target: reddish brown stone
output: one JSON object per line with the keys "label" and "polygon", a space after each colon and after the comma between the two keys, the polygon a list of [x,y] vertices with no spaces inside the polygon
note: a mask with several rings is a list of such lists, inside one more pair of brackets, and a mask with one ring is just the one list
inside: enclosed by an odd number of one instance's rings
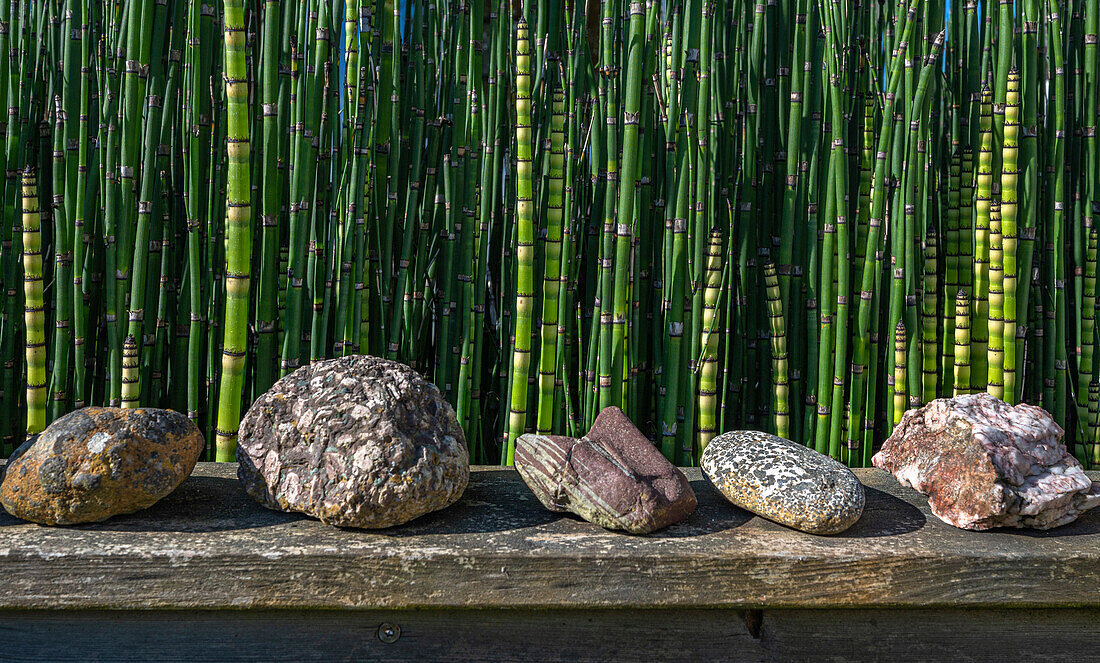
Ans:
{"label": "reddish brown stone", "polygon": [[148,507],[173,491],[192,471],[204,447],[203,437],[195,425],[181,414],[169,410],[149,408],[135,409],[88,407],[70,413],[56,420],[41,433],[15,451],[4,470],[0,501],[8,512],[17,517],[46,525],[61,525],[102,521],[114,515],[131,513]]}
{"label": "reddish brown stone", "polygon": [[1028,405],[1011,406],[985,393],[935,400],[922,408],[908,411],[878,454],[872,460],[875,466],[892,472],[899,482],[928,495],[931,511],[945,522],[964,529],[983,530],[1001,526],[1047,529],[1074,521],[1082,512],[1100,504],[1100,483],[1093,483],[1061,442],[1063,431],[1043,409]]}
{"label": "reddish brown stone", "polygon": [[688,481],[633,424],[619,408],[609,406],[600,413],[588,434],[581,439],[531,434],[521,436],[516,443],[515,466],[531,490],[548,509],[561,512],[568,511],[609,529],[622,529],[632,533],[648,533],[684,519],[695,510],[696,499]]}

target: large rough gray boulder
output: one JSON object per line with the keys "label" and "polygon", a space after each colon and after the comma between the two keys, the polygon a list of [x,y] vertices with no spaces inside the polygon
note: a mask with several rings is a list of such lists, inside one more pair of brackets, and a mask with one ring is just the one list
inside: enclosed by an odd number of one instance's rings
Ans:
{"label": "large rough gray boulder", "polygon": [[237,454],[239,464],[238,475],[250,495],[272,509],[305,513],[332,525],[363,528],[389,528],[450,505],[459,499],[469,482],[469,458],[464,436],[453,410],[435,387],[406,365],[361,354],[309,364],[284,377],[254,403],[240,424]]}
{"label": "large rough gray boulder", "polygon": [[1001,526],[1046,529],[1072,522],[1083,512],[1100,504],[1100,483],[1093,483],[1061,442],[1063,431],[1046,411],[1026,404],[1011,406],[985,393],[935,400],[919,409],[907,411],[884,446],[872,459],[873,464],[892,473],[900,483],[927,495],[932,513],[949,524],[969,530],[984,530]]}
{"label": "large rough gray boulder", "polygon": [[0,501],[11,515],[45,525],[62,525],[102,521],[114,515],[130,513],[149,507],[171,492],[190,475],[204,447],[204,440],[197,427],[182,414],[170,410],[150,408],[128,409],[100,407],[88,407],[63,415],[15,451],[5,467],[0,493]]}
{"label": "large rough gray boulder", "polygon": [[616,407],[607,407],[599,414],[587,434],[579,439],[562,436],[528,434],[520,436],[516,442],[515,467],[528,486],[544,506],[553,511],[574,513],[589,521],[609,529],[619,529],[638,534],[648,533],[689,517],[696,507],[696,497],[685,475],[667,460],[653,444],[638,430],[623,411]]}

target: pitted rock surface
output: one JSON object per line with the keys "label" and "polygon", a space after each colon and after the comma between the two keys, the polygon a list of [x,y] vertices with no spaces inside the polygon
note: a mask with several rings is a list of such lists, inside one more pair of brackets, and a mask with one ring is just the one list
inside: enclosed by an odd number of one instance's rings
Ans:
{"label": "pitted rock surface", "polygon": [[514,460],[517,471],[542,504],[552,511],[570,512],[608,529],[619,529],[638,534],[645,534],[683,520],[694,511],[697,501],[689,482],[682,472],[668,461],[618,407],[609,407],[601,411],[587,435],[580,439],[534,434],[521,435],[517,440]]}
{"label": "pitted rock surface", "polygon": [[984,392],[947,399],[937,399],[921,408],[908,411],[872,461],[875,466],[893,473],[900,483],[927,495],[932,513],[949,524],[969,530],[984,530],[1001,526],[1046,529],[1072,522],[1083,512],[1100,504],[1100,482],[1093,483],[1061,442],[1063,431],[1044,409],[1024,404],[1012,406]]}
{"label": "pitted rock surface", "polygon": [[793,528],[815,534],[835,534],[846,530],[859,520],[865,503],[864,487],[852,472],[841,463],[814,450],[777,436],[757,431],[735,431],[719,435],[710,442],[701,456],[700,465],[706,477],[730,502],[763,517]]}
{"label": "pitted rock surface", "polygon": [[241,422],[238,441],[238,475],[250,495],[270,509],[305,513],[332,525],[363,528],[389,528],[450,505],[459,499],[469,482],[469,460],[464,435],[453,410],[437,389],[408,366],[381,358],[359,355],[313,363],[285,376],[253,404]]}
{"label": "pitted rock surface", "polygon": [[133,409],[87,407],[62,416],[15,451],[5,467],[0,492],[0,502],[11,515],[45,525],[64,525],[102,521],[114,515],[130,513],[149,507],[171,492],[190,475],[204,448],[204,440],[197,427],[183,415],[173,411],[153,408]]}

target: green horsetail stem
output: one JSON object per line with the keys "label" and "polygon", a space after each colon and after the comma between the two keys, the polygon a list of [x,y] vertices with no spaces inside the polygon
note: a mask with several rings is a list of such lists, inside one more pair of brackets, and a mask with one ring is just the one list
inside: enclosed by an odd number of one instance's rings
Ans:
{"label": "green horsetail stem", "polygon": [[1061,19],[1057,11],[1051,11],[1048,16],[1050,25],[1046,33],[1050,41],[1050,55],[1053,63],[1047,70],[1054,73],[1054,82],[1051,86],[1053,124],[1049,127],[1051,138],[1051,149],[1044,151],[1048,157],[1046,168],[1050,182],[1051,195],[1047,204],[1050,223],[1044,230],[1046,236],[1043,264],[1046,285],[1054,288],[1044,306],[1043,332],[1042,407],[1052,413],[1060,425],[1065,426],[1066,366],[1065,330],[1064,316],[1066,301],[1064,286],[1065,282],[1065,260],[1063,227],[1066,207],[1064,162],[1066,123],[1065,112],[1067,96],[1061,36],[1062,32]]}
{"label": "green horsetail stem", "polygon": [[982,91],[980,111],[980,138],[981,142],[976,177],[976,193],[974,231],[973,290],[973,307],[971,313],[972,364],[971,383],[976,388],[983,389],[987,382],[987,347],[989,339],[988,304],[990,281],[990,208],[992,201],[993,136],[992,123],[992,94],[986,86]]}
{"label": "green horsetail stem", "polygon": [[[155,154],[154,130],[159,129],[160,97],[154,94],[148,97],[148,118],[146,122],[143,143],[146,147],[141,178],[141,193],[137,211],[137,221],[134,231],[133,263],[130,272],[130,286],[127,336],[124,342],[121,404],[122,408],[138,408],[141,404],[141,377],[139,369],[140,345],[136,343],[136,339],[142,338],[145,319],[145,305],[146,277],[149,259],[150,224],[153,212],[152,191],[155,178],[152,158]],[[135,340],[135,346],[129,350],[133,353],[128,359],[126,343]]]}
{"label": "green horsetail stem", "polygon": [[218,461],[232,461],[235,457],[248,337],[249,311],[249,288],[252,253],[249,122],[248,87],[243,0],[224,0],[225,91],[228,102],[226,145],[229,167],[227,175],[226,257],[225,266],[225,321],[223,330],[222,367],[218,406],[216,457]]}
{"label": "green horsetail stem", "polygon": [[[600,309],[596,357],[598,384],[598,402],[593,409],[593,413],[613,404],[621,390],[621,376],[614,375],[616,354],[615,311],[619,303],[615,299],[617,266],[613,257],[618,256],[619,238],[616,210],[621,184],[620,179],[619,122],[619,96],[618,81],[612,68],[605,64],[601,69],[598,91],[607,129],[603,134],[604,152],[603,156],[606,167],[602,231],[600,236],[598,272],[598,294]],[[610,62],[614,33],[613,2],[603,3],[604,20],[601,35],[602,60],[606,63]]]}
{"label": "green horsetail stem", "polygon": [[163,170],[159,172],[160,204],[161,219],[160,228],[163,233],[158,246],[160,252],[159,273],[156,288],[156,315],[154,332],[146,337],[153,340],[154,349],[150,357],[151,368],[150,372],[152,396],[151,403],[167,402],[172,403],[174,408],[179,409],[179,399],[171,388],[176,385],[166,385],[167,378],[174,373],[172,361],[179,357],[171,356],[169,315],[172,261],[174,257],[171,235],[171,209],[167,174]]}
{"label": "green horsetail stem", "polygon": [[[826,193],[826,219],[823,226],[824,239],[821,244],[819,303],[819,313],[820,328],[817,373],[817,416],[814,429],[815,448],[820,453],[829,454],[831,442],[830,424],[833,412],[831,371],[834,347],[835,323],[833,311],[835,303],[833,275],[833,269],[836,253],[836,239],[835,224],[830,220],[835,213],[834,189],[830,186]],[[830,159],[829,170],[835,169],[834,163]]]}
{"label": "green horsetail stem", "polygon": [[[1035,253],[1036,240],[1048,219],[1041,219],[1041,203],[1044,192],[1041,187],[1042,171],[1039,149],[1040,131],[1039,120],[1041,103],[1051,109],[1042,78],[1042,71],[1051,66],[1040,46],[1040,0],[1024,0],[1019,9],[1021,28],[1020,54],[1022,61],[1021,65],[1020,108],[1021,121],[1019,162],[1020,180],[1018,197],[1020,202],[1019,257],[1013,284],[1006,284],[1006,306],[1014,312],[1013,318],[1022,318],[1016,325],[1014,356],[1016,363],[1014,402],[1024,400],[1026,391],[1036,392],[1039,381],[1026,379],[1031,375],[1036,375],[1035,364],[1037,352],[1027,352],[1028,340],[1036,348],[1035,339],[1027,339],[1028,331],[1038,327],[1031,321],[1029,312],[1042,305],[1039,296],[1033,298],[1031,294],[1041,292],[1042,285],[1033,278],[1038,275]],[[1044,60],[1042,68],[1038,65],[1041,53]]]}
{"label": "green horsetail stem", "polygon": [[[135,311],[143,310],[144,288],[138,290],[132,287],[133,268],[136,262],[144,263],[147,247],[136,235],[141,225],[138,195],[143,157],[142,147],[149,144],[143,137],[146,123],[142,121],[143,107],[148,105],[149,70],[153,45],[154,24],[158,34],[163,32],[164,21],[154,21],[154,13],[162,9],[160,3],[136,0],[127,4],[126,58],[121,99],[122,116],[121,129],[122,135],[118,176],[121,193],[117,231],[116,297],[129,319]],[[127,388],[124,376],[119,382],[117,395],[121,404],[122,392]],[[120,355],[119,374],[125,373]],[[131,383],[129,390],[139,389],[138,384]],[[159,51],[156,60],[161,60]]]}
{"label": "green horsetail stem", "polygon": [[1090,383],[1088,391],[1087,424],[1087,428],[1085,436],[1085,442],[1079,446],[1086,449],[1085,455],[1091,459],[1090,466],[1095,465],[1096,461],[1097,433],[1097,429],[1100,428],[1100,381],[1094,379]]}
{"label": "green horsetail stem", "polygon": [[187,417],[198,426],[201,406],[202,377],[205,373],[202,330],[204,325],[202,298],[204,278],[201,262],[202,202],[206,196],[207,161],[210,151],[209,94],[204,94],[204,63],[209,59],[202,48],[202,26],[201,3],[197,0],[190,0],[188,15],[188,35],[184,61],[190,76],[187,88],[188,111],[186,119],[187,135],[182,142],[182,152],[185,159],[183,197],[187,236],[187,300],[188,306],[187,375]]}
{"label": "green horsetail stem", "polygon": [[1003,389],[1007,402],[1014,403],[1016,399],[1016,381],[1017,369],[1016,346],[1017,314],[1017,226],[1018,200],[1017,185],[1019,178],[1018,162],[1020,123],[1020,78],[1016,69],[1011,68],[1008,76],[1001,164],[1001,195],[1000,204],[1003,271],[1003,334],[1004,350]]}
{"label": "green horsetail stem", "polygon": [[[393,305],[392,289],[394,266],[393,255],[394,243],[393,239],[397,226],[398,194],[399,184],[402,180],[400,171],[403,145],[400,135],[404,104],[400,93],[402,73],[402,57],[405,51],[400,46],[402,35],[402,12],[401,3],[384,0],[380,20],[386,25],[391,36],[391,48],[388,54],[383,47],[382,60],[391,59],[389,74],[391,78],[389,104],[385,104],[385,97],[381,97],[378,125],[382,126],[388,119],[389,129],[382,134],[388,137],[388,150],[385,155],[386,165],[380,172],[376,185],[384,196],[384,219],[382,225],[381,258],[381,283],[387,286],[381,289],[379,299],[382,307]],[[457,360],[457,344],[451,342],[450,347],[452,364]],[[466,95],[459,92],[454,101],[461,107],[465,105]],[[462,58],[468,49],[462,49],[458,54],[459,67],[463,62]],[[318,50],[324,49],[327,62],[327,36]],[[453,366],[452,379],[457,377],[457,366]],[[459,325],[454,323],[450,329],[457,332]],[[327,10],[322,2],[323,13],[327,20]],[[386,109],[390,110],[388,118],[382,117]],[[452,319],[457,321],[456,312],[452,309]],[[384,328],[384,316],[380,327]],[[459,137],[463,137],[464,132],[460,132]],[[461,83],[461,70],[458,74]]]}
{"label": "green horsetail stem", "polygon": [[[1015,0],[997,0],[999,7],[997,15],[997,32],[995,62],[995,71],[993,76],[994,88],[994,119],[993,128],[995,144],[1002,143],[1004,135],[1004,125],[1005,121],[1004,110],[1006,106],[1009,71],[1012,66],[1014,34],[1016,29],[1014,8]],[[995,167],[1000,165],[1000,154],[994,156]],[[992,3],[988,3],[983,9],[987,8]]]}
{"label": "green horsetail stem", "polygon": [[[679,399],[683,372],[676,369],[682,364],[683,350],[686,258],[687,240],[687,223],[685,217],[688,179],[685,152],[680,152],[675,178],[678,182],[675,208],[665,213],[671,215],[671,222],[672,240],[666,244],[672,270],[666,280],[666,286],[671,293],[664,302],[666,325],[666,355],[664,397],[661,413],[661,426],[662,452],[670,461],[676,457],[676,440],[682,432],[677,414],[682,411]],[[682,143],[687,143],[682,130],[678,139]]]}
{"label": "green horsetail stem", "polygon": [[[396,146],[397,137],[392,134],[396,122],[400,121],[399,112],[395,112],[394,101],[399,99],[400,86],[394,83],[400,76],[400,67],[396,66],[395,59],[400,52],[395,46],[395,39],[400,37],[400,30],[395,31],[394,27],[400,20],[400,3],[390,0],[382,0],[376,5],[380,10],[374,24],[375,46],[378,50],[377,99],[377,115],[373,131],[375,136],[373,162],[375,174],[372,186],[374,220],[382,229],[383,239],[379,242],[382,255],[376,256],[378,261],[376,278],[388,287],[379,294],[379,300],[388,295],[390,265],[385,265],[392,251],[392,226],[387,212],[391,206],[388,194],[391,161],[390,154]],[[302,38],[309,39],[305,34]]]}
{"label": "green horsetail stem", "polygon": [[672,9],[672,29],[666,32],[665,49],[664,88],[666,97],[664,113],[665,160],[665,178],[664,225],[662,243],[662,287],[661,310],[664,323],[662,343],[665,355],[661,375],[658,403],[660,421],[659,428],[662,454],[671,461],[675,459],[678,428],[679,387],[682,371],[676,370],[680,363],[683,331],[683,307],[685,271],[684,254],[685,249],[686,217],[679,212],[681,195],[686,196],[686,132],[680,130],[681,118],[679,108],[680,59],[684,50],[679,45],[682,30],[681,5],[677,2]]}
{"label": "green horsetail stem", "polygon": [[526,20],[521,16],[516,26],[516,127],[515,138],[517,147],[516,210],[516,251],[517,277],[515,293],[514,341],[506,448],[506,465],[513,464],[515,441],[524,431],[526,423],[528,383],[528,368],[530,363],[532,316],[534,301],[534,212],[533,203],[530,77],[530,47]]}
{"label": "green horsetail stem", "polygon": [[632,0],[629,4],[629,27],[625,53],[626,85],[623,94],[623,146],[617,208],[618,215],[615,236],[612,324],[611,400],[613,405],[626,406],[623,397],[625,371],[628,364],[626,342],[626,319],[628,310],[628,275],[633,228],[637,220],[635,209],[636,185],[640,168],[639,147],[639,120],[641,105],[641,85],[643,78],[643,27],[644,19],[643,2]]}
{"label": "green horsetail stem", "polygon": [[769,262],[764,265],[764,274],[767,291],[768,314],[771,331],[772,361],[773,405],[774,428],[778,437],[789,438],[789,412],[787,379],[788,375],[788,360],[783,305],[774,263]]}
{"label": "green horsetail stem", "polygon": [[121,390],[121,342],[119,312],[125,310],[125,303],[120,301],[118,280],[119,264],[118,238],[120,215],[118,211],[119,185],[119,144],[120,102],[116,93],[118,82],[118,66],[108,68],[105,76],[108,81],[104,112],[106,128],[106,139],[98,141],[105,153],[102,159],[104,167],[103,199],[104,287],[104,323],[106,327],[107,365],[106,403],[115,407],[120,404]]}
{"label": "green horsetail stem", "polygon": [[[65,163],[64,138],[67,121],[60,97],[55,95],[55,129],[53,139],[53,157],[52,180],[54,194],[52,204],[54,258],[53,262],[54,278],[59,284],[71,281],[71,253],[70,230],[66,214],[72,211],[71,206],[66,204],[65,189]],[[53,291],[54,331],[53,339],[54,359],[49,382],[49,405],[48,420],[56,419],[65,412],[67,400],[67,387],[70,377],[70,318],[72,310],[72,289],[65,287],[54,287]]]}
{"label": "green horsetail stem", "polygon": [[[310,261],[312,255],[310,241],[314,224],[315,200],[318,159],[322,86],[318,82],[318,64],[326,61],[323,51],[327,43],[327,29],[321,28],[324,37],[310,53],[314,57],[307,68],[305,61],[307,54],[300,44],[294,54],[296,65],[291,68],[291,84],[293,91],[290,96],[291,113],[293,117],[291,144],[291,164],[289,214],[288,218],[290,254],[286,315],[288,320],[280,360],[280,374],[284,375],[296,369],[301,364],[305,338],[313,317],[305,303]],[[317,15],[305,12],[306,4],[300,6],[298,33],[316,33]],[[384,70],[388,59],[383,55],[382,60]],[[380,205],[384,208],[386,199],[383,195]],[[389,149],[385,144],[376,149]],[[384,101],[380,106],[389,107]]]}
{"label": "green horsetail stem", "polygon": [[[705,264],[702,321],[702,338],[700,342],[702,357],[698,389],[699,410],[698,415],[698,454],[702,452],[717,433],[718,365],[717,359],[720,334],[719,330],[720,318],[718,305],[722,290],[722,279],[724,271],[723,259],[723,237],[720,229],[712,228],[706,250],[706,260]],[[775,278],[774,264],[771,277]]]}
{"label": "green horsetail stem", "polygon": [[[1061,309],[1067,314],[1065,318],[1057,320],[1060,337],[1059,345],[1076,343],[1075,357],[1079,368],[1085,345],[1093,345],[1096,339],[1083,337],[1082,318],[1070,312],[1082,308],[1083,276],[1081,268],[1086,230],[1096,223],[1096,213],[1100,197],[1095,176],[1100,166],[1100,153],[1097,142],[1097,108],[1098,54],[1098,36],[1100,32],[1099,3],[1094,0],[1087,0],[1083,5],[1084,21],[1073,14],[1071,25],[1084,31],[1084,46],[1074,49],[1067,66],[1079,76],[1083,65],[1082,89],[1075,83],[1073,89],[1082,91],[1073,93],[1082,138],[1076,150],[1077,158],[1083,160],[1085,165],[1080,171],[1076,183],[1070,185],[1069,191],[1075,200],[1070,205],[1068,235],[1071,248],[1067,253],[1067,272],[1072,273],[1072,286],[1066,296],[1073,300],[1072,309]],[[1066,422],[1063,413],[1067,406],[1060,402],[1055,404],[1055,419]],[[1072,379],[1072,370],[1067,364],[1065,372],[1065,378]],[[1076,400],[1070,385],[1070,399]]]}
{"label": "green horsetail stem", "polygon": [[906,373],[907,341],[904,320],[899,320],[895,329],[894,338],[893,406],[893,416],[892,425],[897,427],[908,405],[906,390],[907,377]]}
{"label": "green horsetail stem", "polygon": [[972,149],[968,146],[963,149],[960,177],[961,181],[961,190],[959,206],[958,275],[960,287],[967,292],[969,298],[973,295],[974,226],[973,222],[975,187],[975,176]]}
{"label": "green horsetail stem", "polygon": [[1098,380],[1093,368],[1096,327],[1095,323],[1097,300],[1096,294],[1097,276],[1097,230],[1095,226],[1087,229],[1087,242],[1085,250],[1081,313],[1081,332],[1079,366],[1079,378],[1077,400],[1077,409],[1080,422],[1091,422],[1087,427],[1082,425],[1077,428],[1078,440],[1083,442],[1087,440],[1091,443],[1096,443],[1092,418],[1087,416],[1085,397],[1091,397],[1091,385]]}
{"label": "green horsetail stem", "polygon": [[[14,238],[10,227],[21,223],[21,212],[17,214],[7,206],[13,174],[8,172],[7,138],[9,133],[14,133],[15,127],[9,129],[12,89],[19,75],[17,59],[10,56],[17,50],[11,47],[11,3],[0,3],[0,54],[9,56],[0,58],[0,216],[4,221],[0,233],[0,316],[5,316],[9,329],[0,333],[0,404],[10,409],[19,402],[15,387],[15,345],[12,337],[17,334],[13,328],[18,326],[11,312],[17,294],[13,286],[15,279]],[[14,430],[18,425],[18,417],[8,414],[0,424],[0,454],[5,453],[14,445]]]}
{"label": "green horsetail stem", "polygon": [[536,429],[540,434],[550,434],[553,428],[556,378],[559,369],[558,350],[559,299],[562,289],[562,242],[565,217],[563,206],[564,146],[565,105],[564,92],[560,87],[556,87],[553,94],[550,136],[551,151],[549,159],[549,174],[546,219],[546,234],[543,241],[544,255],[542,313]]}
{"label": "green horsetail stem", "polygon": [[839,69],[842,50],[840,42],[845,30],[836,17],[826,11],[823,23],[831,56],[826,58],[830,84],[827,94],[829,101],[829,117],[834,130],[828,159],[837,166],[832,169],[831,185],[835,208],[836,259],[837,279],[835,295],[835,347],[833,355],[833,393],[831,398],[832,410],[829,429],[829,456],[840,459],[843,437],[842,428],[847,425],[848,410],[843,407],[846,379],[850,370],[848,352],[850,340],[848,335],[851,262],[847,213],[848,201],[847,166],[844,125],[843,94]]}
{"label": "green horsetail stem", "polygon": [[28,436],[39,433],[45,428],[47,388],[45,318],[43,295],[43,274],[42,247],[37,183],[34,169],[29,164],[22,174],[22,217],[24,316],[26,332],[26,431]]}
{"label": "green horsetail stem", "polygon": [[970,337],[969,314],[969,297],[965,290],[960,289],[955,299],[955,306],[953,370],[954,385],[952,395],[958,396],[971,393],[970,376]]}
{"label": "green horsetail stem", "polygon": [[952,295],[957,292],[961,285],[960,266],[967,264],[960,261],[961,210],[960,201],[962,193],[961,180],[961,156],[958,149],[953,149],[950,159],[948,186],[948,204],[944,242],[945,266],[946,270],[943,287],[943,299],[940,368],[943,386],[945,390],[949,379],[953,379],[955,333],[954,331],[956,298]]}
{"label": "green horsetail stem", "polygon": [[[256,307],[256,330],[255,393],[264,393],[274,382],[277,374],[276,345],[277,270],[279,265],[279,225],[282,189],[282,178],[278,173],[282,144],[279,122],[279,33],[282,27],[280,14],[282,3],[278,0],[265,0],[262,29],[261,57],[258,64],[261,70],[260,88],[262,113],[263,171],[266,175],[261,182],[261,246],[258,295]],[[350,93],[355,91],[349,80],[356,74],[354,64],[354,48],[357,41],[352,31],[348,36],[351,67],[348,71]],[[355,17],[349,6],[349,19],[354,27]],[[355,99],[349,99],[348,109],[354,105]]]}
{"label": "green horsetail stem", "polygon": [[[123,384],[123,407],[139,406],[142,397],[154,402],[158,395],[150,391],[155,380],[151,366],[155,333],[149,333],[151,321],[155,323],[156,300],[154,283],[159,283],[159,273],[153,272],[153,278],[147,278],[151,267],[159,271],[160,240],[156,237],[164,228],[152,228],[155,221],[156,188],[160,179],[156,165],[159,149],[163,116],[164,96],[166,92],[165,47],[168,24],[166,2],[156,2],[147,54],[143,43],[142,59],[151,62],[145,83],[146,90],[141,147],[140,151],[141,161],[140,171],[135,178],[138,183],[137,214],[135,227],[126,234],[134,244],[132,254],[127,335],[133,335],[138,344],[135,360],[143,363],[138,368],[136,381]],[[141,354],[144,345],[149,345],[143,360]]]}
{"label": "green horsetail stem", "polygon": [[923,245],[923,279],[921,317],[922,324],[921,347],[923,361],[922,366],[922,387],[921,402],[926,404],[935,399],[937,394],[939,371],[938,361],[937,330],[939,319],[937,303],[937,237],[934,226],[930,224]]}
{"label": "green horsetail stem", "polygon": [[[414,242],[427,243],[426,229],[430,229],[419,208],[422,185],[420,176],[424,150],[412,150],[405,206],[406,214],[399,258],[397,264],[395,289],[385,356],[397,360],[400,355],[402,336],[408,339],[405,345],[406,355],[412,346],[411,328],[417,278],[415,270],[420,264],[414,264]],[[428,83],[424,51],[420,47],[413,52],[413,66],[406,84],[417,91],[407,109],[413,116],[412,145],[423,145],[427,123],[425,109],[424,88]],[[476,402],[466,385],[469,375],[459,375],[461,396],[457,399],[456,409],[460,422],[467,426],[471,413],[467,410]],[[473,318],[474,302],[464,308],[463,322],[467,330],[463,335],[462,374],[469,373],[468,348],[472,347],[468,326]],[[353,203],[362,197],[359,190],[366,175],[359,170],[359,160],[356,159],[352,172]],[[434,164],[438,156],[438,132],[433,130],[427,163]],[[352,351],[347,342],[354,334],[353,316],[348,316],[343,352],[348,355]],[[472,87],[463,101],[473,114],[477,108],[476,87]],[[426,22],[422,12],[418,12],[414,29],[419,34]],[[474,275],[464,275],[470,278],[463,281],[463,293],[473,289]],[[477,130],[479,122],[467,122],[467,133]],[[363,130],[363,123],[361,119],[357,122],[356,141]],[[471,255],[464,263],[467,270],[473,268]],[[463,232],[472,232],[473,228],[463,222]],[[474,248],[464,241],[464,250]],[[473,211],[471,202],[469,209],[471,216]]]}
{"label": "green horsetail stem", "polygon": [[139,354],[138,342],[133,334],[128,334],[124,339],[122,355],[122,394],[121,407],[131,409],[139,407]]}
{"label": "green horsetail stem", "polygon": [[989,258],[988,317],[987,370],[987,393],[999,399],[1004,398],[1004,361],[1005,343],[1003,313],[1004,295],[1004,281],[1002,227],[999,201],[993,200],[990,207]]}
{"label": "green horsetail stem", "polygon": [[79,66],[80,70],[79,101],[76,107],[79,114],[76,164],[68,164],[76,182],[73,221],[73,273],[72,278],[74,307],[73,312],[73,409],[80,409],[86,405],[86,344],[88,308],[85,298],[84,280],[85,262],[85,244],[88,238],[84,228],[88,207],[86,199],[88,181],[90,88],[90,56],[92,36],[89,27],[90,0],[82,0],[79,4],[80,29],[73,35],[78,36],[80,44]]}
{"label": "green horsetail stem", "polygon": [[[863,417],[863,436],[861,445],[862,463],[864,467],[870,466],[873,452],[876,418],[879,413],[878,404],[879,389],[865,389],[866,397],[862,403]],[[882,285],[882,281],[884,270],[884,251],[880,248],[876,251],[874,289],[880,292]],[[871,356],[878,357],[878,352],[880,333],[877,324],[875,328],[870,334],[870,350]],[[881,361],[876,361],[868,368],[868,384],[877,384]],[[878,320],[881,310],[881,298],[874,298],[872,306],[872,316]],[[861,406],[860,402],[855,402],[852,409],[858,413]]]}
{"label": "green horsetail stem", "polygon": [[[710,106],[714,92],[712,74],[715,66],[712,55],[714,26],[713,14],[716,4],[713,0],[700,0],[689,5],[692,21],[689,38],[698,38],[698,57],[688,56],[688,62],[695,70],[694,80],[688,80],[689,101],[684,108],[689,111],[694,102],[694,117],[687,123],[693,142],[691,167],[693,174],[689,220],[688,225],[693,247],[689,257],[689,266],[691,294],[691,350],[687,369],[696,375],[700,369],[699,361],[702,356],[703,327],[706,269],[706,247],[708,231],[718,221],[712,217],[712,204],[709,193],[714,181],[715,144],[711,141],[713,133]],[[692,451],[690,429],[698,426],[698,381],[689,379],[686,384],[688,392],[685,396],[684,417],[689,429],[681,449],[682,464],[693,465],[699,450]],[[716,327],[716,333],[721,334],[721,330]]]}
{"label": "green horsetail stem", "polygon": [[[327,208],[328,187],[318,181],[310,201],[311,232],[307,268],[312,304],[309,322],[308,349],[310,363],[321,361],[325,356],[327,321],[333,291],[327,285],[330,279],[326,256],[332,232],[332,217],[324,212]],[[327,27],[317,27],[315,34],[316,47],[312,51],[314,58],[313,70],[321,72],[319,88],[320,111],[316,139],[310,143],[315,146],[318,157],[317,172],[328,174],[330,170],[331,149],[328,144],[332,128],[329,112],[331,94],[331,63],[328,58],[329,31]],[[322,2],[317,20],[319,26],[327,26],[327,4]]]}

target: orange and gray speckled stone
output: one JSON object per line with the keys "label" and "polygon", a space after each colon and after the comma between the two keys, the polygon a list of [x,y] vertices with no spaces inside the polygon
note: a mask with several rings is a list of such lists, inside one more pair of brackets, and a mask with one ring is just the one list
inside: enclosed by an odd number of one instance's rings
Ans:
{"label": "orange and gray speckled stone", "polygon": [[56,420],[43,431],[16,450],[5,467],[0,492],[0,502],[11,515],[45,525],[64,525],[102,521],[114,515],[131,513],[149,507],[171,492],[190,475],[204,447],[204,440],[197,427],[182,414],[169,410],[149,408],[133,409],[88,407],[70,413]]}
{"label": "orange and gray speckled stone", "polygon": [[864,487],[853,473],[841,463],[812,449],[770,434],[754,431],[736,431],[722,434],[711,441],[702,454],[700,465],[707,479],[732,503],[756,514],[784,525],[813,534],[837,534],[854,525],[861,516],[865,501]]}
{"label": "orange and gray speckled stone", "polygon": [[452,408],[433,385],[408,366],[381,358],[359,355],[313,363],[285,376],[251,406],[241,423],[238,441],[238,475],[250,496],[271,509],[304,513],[338,527],[383,528],[398,525],[455,503],[465,490],[469,476],[469,457],[463,433]]}

